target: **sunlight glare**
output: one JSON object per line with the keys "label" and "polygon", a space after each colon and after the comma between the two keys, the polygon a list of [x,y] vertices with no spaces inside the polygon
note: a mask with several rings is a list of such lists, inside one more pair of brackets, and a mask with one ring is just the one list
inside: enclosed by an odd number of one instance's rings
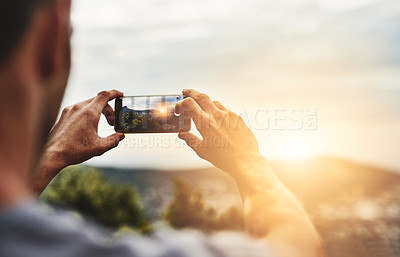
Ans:
{"label": "sunlight glare", "polygon": [[316,155],[314,153],[312,144],[306,140],[295,140],[291,141],[289,140],[282,145],[282,157],[283,159],[294,160],[303,160],[311,158]]}

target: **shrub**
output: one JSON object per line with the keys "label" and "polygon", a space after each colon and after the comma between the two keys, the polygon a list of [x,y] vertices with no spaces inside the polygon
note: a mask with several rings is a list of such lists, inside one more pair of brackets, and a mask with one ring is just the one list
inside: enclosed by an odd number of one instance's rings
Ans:
{"label": "shrub", "polygon": [[213,207],[206,206],[204,199],[203,190],[193,188],[184,180],[177,177],[174,181],[174,196],[172,200],[169,204],[164,215],[164,217],[171,227],[179,229],[187,228],[198,229],[206,232],[210,232],[218,230],[243,230],[243,216],[242,212],[238,207],[232,206],[227,210],[218,215],[217,210]]}
{"label": "shrub", "polygon": [[50,184],[40,198],[56,204],[69,207],[105,226],[114,229],[126,226],[137,229],[142,232],[147,232],[151,231],[151,227],[148,221],[144,218],[143,211],[138,194],[135,188],[130,185],[122,185],[114,184],[106,180],[99,170],[90,167],[82,166],[72,166],[62,171]]}

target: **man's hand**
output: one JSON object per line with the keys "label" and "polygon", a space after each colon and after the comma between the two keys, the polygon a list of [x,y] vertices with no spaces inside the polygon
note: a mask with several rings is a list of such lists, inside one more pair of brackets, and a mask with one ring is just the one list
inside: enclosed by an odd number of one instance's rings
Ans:
{"label": "man's hand", "polygon": [[124,137],[124,134],[116,133],[110,136],[103,138],[98,135],[98,126],[101,114],[103,113],[108,121],[109,125],[114,126],[114,111],[108,102],[116,98],[122,97],[124,93],[115,90],[101,92],[95,97],[66,108],[63,111],[60,119],[51,132],[45,151],[37,171],[32,180],[33,188],[39,195],[52,179],[64,168],[70,165],[78,164],[90,159],[95,156],[99,156],[113,148],[115,148]]}
{"label": "man's hand", "polygon": [[246,165],[249,160],[261,159],[256,138],[240,116],[232,112],[226,108],[219,102],[213,101],[205,94],[190,89],[182,91],[187,98],[176,104],[176,113],[184,113],[192,118],[203,139],[201,139],[189,132],[183,132],[179,134],[179,137],[184,140],[200,157],[210,162],[217,167],[232,175],[237,171],[239,166]]}
{"label": "man's hand", "polygon": [[275,256],[287,257],[285,256],[312,257],[323,256],[321,243],[318,235],[302,206],[289,190],[277,178],[266,160],[259,152],[257,142],[253,134],[240,117],[227,109],[218,102],[214,102],[206,95],[193,90],[184,90],[185,99],[176,105],[176,112],[188,115],[192,118],[203,139],[200,139],[191,133],[187,132],[180,133],[179,137],[184,140],[200,157],[208,161],[229,174],[235,179],[243,199],[244,219],[245,229],[249,234],[266,242],[268,246]]}

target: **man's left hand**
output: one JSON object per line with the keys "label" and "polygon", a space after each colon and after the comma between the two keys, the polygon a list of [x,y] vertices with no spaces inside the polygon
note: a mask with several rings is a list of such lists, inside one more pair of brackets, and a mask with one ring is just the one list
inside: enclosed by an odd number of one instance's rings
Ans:
{"label": "man's left hand", "polygon": [[95,156],[99,156],[112,149],[118,146],[119,142],[124,139],[124,134],[120,133],[116,133],[104,138],[98,136],[98,126],[101,115],[103,112],[110,126],[114,126],[114,111],[108,102],[112,100],[123,96],[122,92],[115,90],[109,91],[102,91],[95,97],[74,105],[64,108],[60,119],[51,132],[44,154],[39,164],[37,171],[33,174],[32,183],[33,190],[39,194],[43,191],[50,181],[64,168],[70,165],[78,164],[90,159]]}

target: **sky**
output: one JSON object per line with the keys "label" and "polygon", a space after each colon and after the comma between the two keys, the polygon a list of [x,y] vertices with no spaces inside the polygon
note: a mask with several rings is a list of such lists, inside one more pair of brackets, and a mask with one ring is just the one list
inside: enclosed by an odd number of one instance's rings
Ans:
{"label": "sky", "polygon": [[133,110],[146,110],[161,106],[168,107],[174,109],[176,103],[183,99],[183,95],[167,96],[153,96],[155,95],[149,96],[135,96],[133,97],[125,95],[126,97],[122,99],[122,107],[125,106]]}
{"label": "sky", "polygon": [[[261,152],[269,159],[297,159],[318,156],[333,156],[393,169],[400,170],[400,3],[396,0],[317,0],[205,0],[201,1],[183,0],[75,0],[73,4],[72,21],[75,31],[72,39],[73,55],[73,68],[63,107],[96,95],[100,90],[117,88],[127,95],[179,94],[183,88],[193,88],[206,93],[242,115],[258,139]],[[174,135],[129,135],[118,148],[101,157],[88,161],[92,165],[164,169],[182,169],[208,166],[207,162],[201,160]],[[103,119],[100,124],[100,134],[105,136],[114,132]]]}

